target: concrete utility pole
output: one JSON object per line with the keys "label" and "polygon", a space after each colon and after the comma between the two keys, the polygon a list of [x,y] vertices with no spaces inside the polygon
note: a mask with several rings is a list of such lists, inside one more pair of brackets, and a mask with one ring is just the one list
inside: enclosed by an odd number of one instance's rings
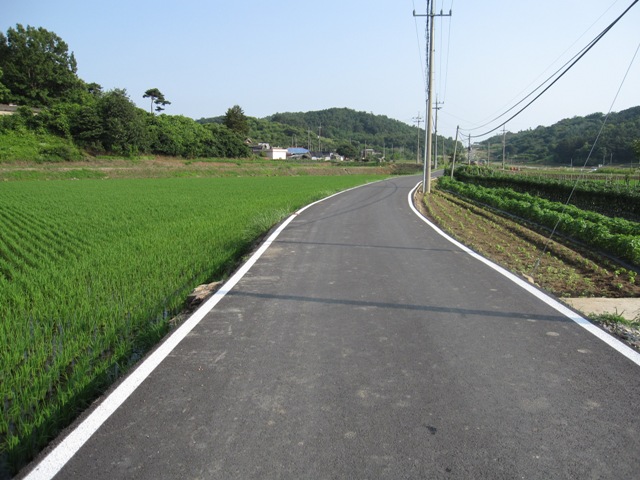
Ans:
{"label": "concrete utility pole", "polygon": [[455,178],[454,177],[454,173],[456,157],[458,141],[459,129],[459,124],[456,129],[456,133],[454,143],[454,148],[453,159],[451,169],[451,179]]}
{"label": "concrete utility pole", "polygon": [[[438,129],[438,111],[443,107],[439,106],[444,104],[444,102],[438,102],[436,95],[436,100],[434,108],[436,110],[435,117],[435,139],[434,162],[434,168],[437,169],[438,165],[438,135],[437,137]],[[443,149],[444,151],[444,144]]]}
{"label": "concrete utility pole", "polygon": [[505,163],[506,143],[506,129],[507,128],[503,127],[503,131],[502,150],[502,169],[505,170]]}
{"label": "concrete utility pole", "polygon": [[417,156],[416,163],[419,164],[420,162],[420,124],[422,120],[422,118],[418,112],[418,116],[413,118],[414,122],[417,122],[418,133],[417,150]]}
{"label": "concrete utility pole", "polygon": [[433,72],[434,64],[433,60],[434,54],[434,18],[437,16],[452,16],[451,10],[448,15],[442,13],[435,15],[435,0],[427,0],[428,10],[430,5],[430,13],[424,14],[416,14],[414,9],[413,17],[428,17],[429,35],[427,48],[428,56],[427,62],[428,68],[428,79],[426,104],[426,118],[427,122],[425,148],[425,156],[423,178],[423,186],[422,188],[423,194],[430,193],[431,189],[431,162],[432,140],[432,127],[433,81]]}

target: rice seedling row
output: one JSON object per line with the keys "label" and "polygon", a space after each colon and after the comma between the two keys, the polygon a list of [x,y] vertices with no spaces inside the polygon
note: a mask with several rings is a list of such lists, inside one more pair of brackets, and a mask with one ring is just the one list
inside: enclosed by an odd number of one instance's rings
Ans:
{"label": "rice seedling row", "polygon": [[190,179],[136,179],[101,181],[6,182],[0,185],[0,363],[2,378],[0,385],[0,470],[16,471],[79,411],[168,331],[170,318],[183,307],[186,296],[198,284],[222,278],[264,231],[296,208],[335,191],[380,177],[355,175],[324,177],[261,177]]}

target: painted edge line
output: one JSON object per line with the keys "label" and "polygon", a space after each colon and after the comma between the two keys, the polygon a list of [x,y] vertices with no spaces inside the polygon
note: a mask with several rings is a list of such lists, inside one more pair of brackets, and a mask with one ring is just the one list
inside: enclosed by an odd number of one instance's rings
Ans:
{"label": "painted edge line", "polygon": [[271,235],[217,292],[201,306],[171,334],[106,397],[95,409],[28,473],[24,476],[24,480],[48,480],[54,477],[101,426],[125,401],[175,348],[199,323],[237,284],[284,230],[300,213],[313,206],[345,192],[378,182],[369,182],[333,194],[311,203],[297,210],[281,223]]}
{"label": "painted edge line", "polygon": [[521,287],[560,313],[576,323],[607,344],[636,364],[640,367],[640,354],[616,338],[599,328],[588,320],[573,311],[558,301],[549,296],[522,279],[467,247],[450,236],[422,215],[415,207],[413,203],[413,196],[417,188],[421,185],[420,181],[410,192],[408,198],[408,202],[411,208],[416,215],[440,235],[468,254],[485,264]]}

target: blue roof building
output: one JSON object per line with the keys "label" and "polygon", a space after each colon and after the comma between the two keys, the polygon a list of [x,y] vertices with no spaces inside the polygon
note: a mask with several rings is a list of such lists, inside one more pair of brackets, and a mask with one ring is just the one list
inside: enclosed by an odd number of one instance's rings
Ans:
{"label": "blue roof building", "polygon": [[292,147],[287,149],[289,155],[301,155],[308,154],[309,150],[304,148],[298,147]]}

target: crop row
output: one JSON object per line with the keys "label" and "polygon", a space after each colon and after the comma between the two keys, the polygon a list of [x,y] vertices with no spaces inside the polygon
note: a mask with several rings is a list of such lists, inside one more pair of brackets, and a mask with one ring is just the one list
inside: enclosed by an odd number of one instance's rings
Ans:
{"label": "crop row", "polygon": [[18,469],[82,408],[168,331],[170,317],[183,307],[186,296],[198,284],[222,278],[262,232],[289,211],[329,193],[368,181],[376,176],[277,177],[87,181],[17,182],[0,185],[0,393],[0,474],[4,463]]}
{"label": "crop row", "polygon": [[570,203],[584,210],[594,211],[610,217],[620,217],[635,221],[640,221],[640,188],[622,183],[612,183],[590,180],[586,177],[569,181],[561,179],[510,173],[485,167],[469,166],[462,166],[455,169],[455,178],[466,183],[471,183],[493,188],[508,188],[523,193],[527,192],[537,197],[542,197],[549,200],[563,203],[570,199]]}
{"label": "crop row", "polygon": [[576,239],[593,248],[604,251],[636,266],[640,266],[640,224],[619,218],[612,218],[572,206],[550,201],[524,193],[519,193],[507,188],[488,188],[473,184],[464,183],[443,177],[439,182],[439,187],[525,219]]}

